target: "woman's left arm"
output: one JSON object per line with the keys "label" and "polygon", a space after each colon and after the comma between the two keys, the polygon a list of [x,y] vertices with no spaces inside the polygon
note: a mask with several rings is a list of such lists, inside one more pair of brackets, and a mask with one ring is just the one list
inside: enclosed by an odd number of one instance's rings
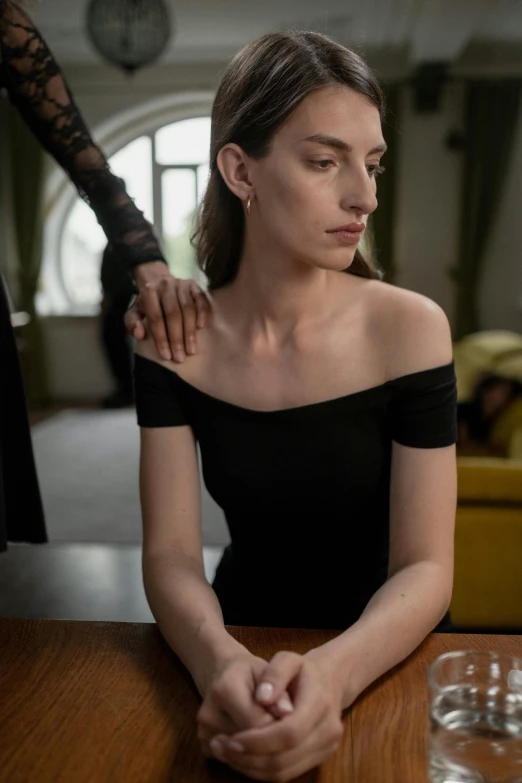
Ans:
{"label": "woman's left arm", "polygon": [[415,650],[443,617],[449,606],[451,595],[451,585],[447,570],[435,562],[427,561],[412,564],[403,568],[391,577],[374,595],[358,621],[346,631],[330,642],[307,653],[324,672],[325,679],[331,680],[342,687],[341,709],[346,709],[374,681],[403,660]]}
{"label": "woman's left arm", "polygon": [[[439,385],[428,382],[409,387],[405,383],[392,408],[393,428],[390,482],[389,555],[387,580],[371,599],[357,622],[333,640],[309,653],[324,668],[327,678],[333,672],[344,687],[343,707],[347,706],[373,681],[412,653],[441,620],[449,607],[452,595],[454,566],[454,535],[457,498],[456,425],[456,379],[450,375]],[[445,313],[436,303],[424,296],[399,290],[390,311],[390,323],[385,326],[390,339],[387,354],[396,365],[388,368],[389,376],[399,378],[420,368],[441,367],[452,362],[452,340],[450,327]]]}

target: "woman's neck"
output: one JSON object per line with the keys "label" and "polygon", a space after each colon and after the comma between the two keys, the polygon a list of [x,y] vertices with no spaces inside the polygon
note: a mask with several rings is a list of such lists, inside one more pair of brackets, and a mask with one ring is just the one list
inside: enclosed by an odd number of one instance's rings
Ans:
{"label": "woman's neck", "polygon": [[305,263],[276,257],[262,257],[258,254],[243,254],[236,279],[218,294],[221,312],[236,334],[240,334],[253,347],[277,350],[326,317],[331,311],[334,286],[339,280],[338,275],[343,273],[309,267]]}

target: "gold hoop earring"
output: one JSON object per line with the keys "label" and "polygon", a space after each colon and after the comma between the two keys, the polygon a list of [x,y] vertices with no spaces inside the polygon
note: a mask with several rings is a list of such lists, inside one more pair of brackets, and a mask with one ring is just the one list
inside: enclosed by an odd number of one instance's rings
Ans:
{"label": "gold hoop earring", "polygon": [[246,211],[247,209],[247,214],[250,215],[251,207],[251,200],[250,195],[247,200]]}

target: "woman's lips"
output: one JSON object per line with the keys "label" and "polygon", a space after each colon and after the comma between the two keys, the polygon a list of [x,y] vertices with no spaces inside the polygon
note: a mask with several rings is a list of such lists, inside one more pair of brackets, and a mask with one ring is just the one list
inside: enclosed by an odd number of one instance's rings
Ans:
{"label": "woman's lips", "polygon": [[338,238],[343,244],[348,244],[352,245],[357,244],[360,240],[362,236],[363,231],[351,231],[343,230],[341,231],[337,231],[329,232],[334,236]]}

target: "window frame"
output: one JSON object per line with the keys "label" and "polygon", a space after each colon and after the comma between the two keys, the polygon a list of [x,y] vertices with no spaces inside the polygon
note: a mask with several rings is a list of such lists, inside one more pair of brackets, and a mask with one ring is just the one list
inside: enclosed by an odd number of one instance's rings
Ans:
{"label": "window frame", "polygon": [[[109,119],[92,131],[92,135],[108,158],[139,137],[146,136],[151,137],[154,230],[161,242],[163,237],[161,205],[162,201],[161,186],[162,171],[172,168],[191,168],[191,164],[159,164],[155,157],[155,135],[158,130],[175,122],[202,117],[210,117],[214,93],[208,90],[164,96],[144,102]],[[79,197],[76,189],[61,169],[51,160],[45,188],[45,222],[41,271],[40,276],[42,284],[36,298],[36,308],[39,315],[87,316],[98,316],[99,305],[80,305],[71,298],[64,279],[61,255],[62,239],[71,212]],[[195,185],[198,199],[197,165],[196,168]]]}

